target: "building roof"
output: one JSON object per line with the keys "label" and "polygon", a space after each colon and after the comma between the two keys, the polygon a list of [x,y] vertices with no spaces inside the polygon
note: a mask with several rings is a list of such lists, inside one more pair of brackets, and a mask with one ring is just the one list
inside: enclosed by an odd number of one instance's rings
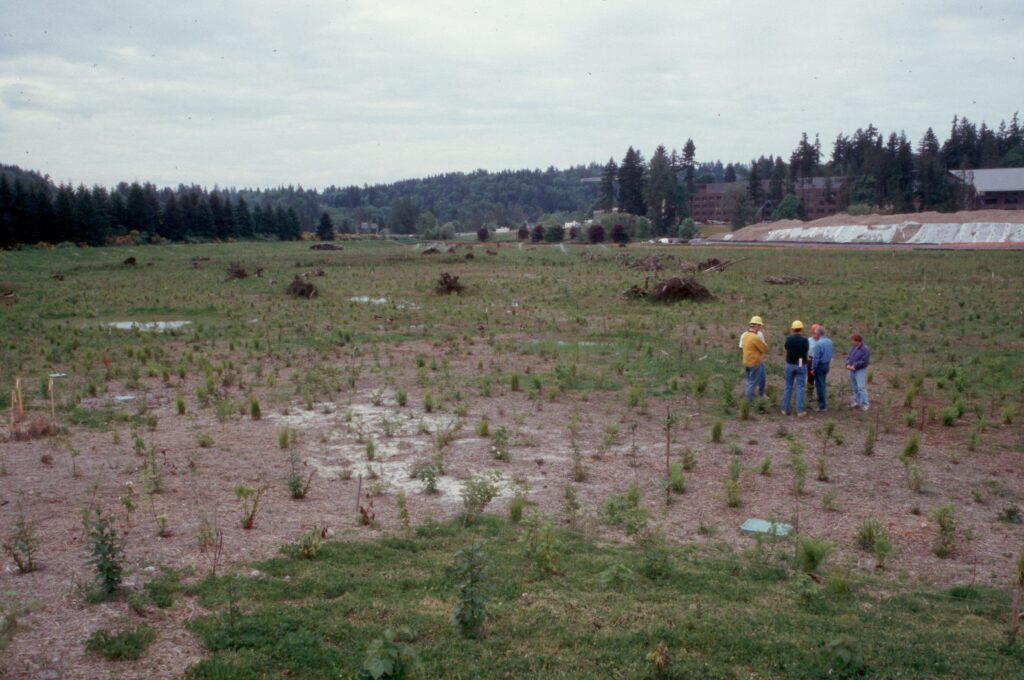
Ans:
{"label": "building roof", "polygon": [[1024,191],[1024,168],[1002,168],[994,169],[955,170],[949,172],[953,176],[972,185],[978,193],[1017,191]]}

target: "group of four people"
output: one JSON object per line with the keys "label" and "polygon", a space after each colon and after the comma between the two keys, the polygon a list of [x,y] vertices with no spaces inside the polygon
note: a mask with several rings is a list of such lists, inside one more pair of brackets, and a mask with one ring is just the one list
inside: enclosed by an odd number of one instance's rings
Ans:
{"label": "group of four people", "polygon": [[[803,336],[804,324],[796,319],[791,325],[785,344],[784,388],[780,412],[787,416],[795,391],[797,416],[806,416],[805,403],[805,387],[810,384],[817,397],[818,411],[826,411],[828,406],[826,381],[833,355],[833,344],[823,325],[813,323],[810,338]],[[753,316],[750,321],[748,330],[741,335],[739,343],[745,370],[745,398],[751,403],[756,396],[765,396],[766,374],[764,362],[768,349],[764,333],[764,323],[760,316]],[[870,360],[870,352],[859,333],[851,335],[852,347],[846,358],[846,364],[853,392],[852,409],[869,410],[869,400],[866,388],[866,373]]]}

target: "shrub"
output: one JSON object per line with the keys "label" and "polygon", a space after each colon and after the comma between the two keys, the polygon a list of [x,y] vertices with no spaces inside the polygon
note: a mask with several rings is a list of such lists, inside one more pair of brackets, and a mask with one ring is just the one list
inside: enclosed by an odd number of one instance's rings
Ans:
{"label": "shrub", "polygon": [[724,485],[724,489],[727,507],[739,507],[742,502],[739,483],[735,480],[730,478],[725,480]]}
{"label": "shrub", "polygon": [[510,459],[510,438],[508,430],[503,425],[491,434],[491,445],[490,449],[492,455],[496,460],[507,461]]}
{"label": "shrub", "polygon": [[903,450],[902,455],[904,458],[909,459],[916,457],[919,452],[920,444],[920,438],[918,433],[913,433],[906,443]]}
{"label": "shrub", "polygon": [[809,536],[798,536],[796,556],[798,565],[803,572],[809,574],[816,573],[825,559],[832,550],[832,546],[829,542],[820,540]]}
{"label": "shrub", "polygon": [[767,476],[771,474],[771,469],[773,462],[772,456],[765,456],[760,463],[758,469],[759,474]]}
{"label": "shrub", "polygon": [[16,572],[24,574],[36,570],[35,556],[38,549],[38,543],[36,539],[33,523],[27,520],[23,512],[19,511],[18,517],[15,522],[14,532],[7,541],[3,542],[3,549],[11,558],[15,565]]}
{"label": "shrub", "polygon": [[243,529],[248,530],[253,528],[257,514],[260,499],[266,490],[265,486],[254,487],[239,484],[234,487],[234,493],[238,499],[242,502],[242,514],[241,525]]}
{"label": "shrub", "polygon": [[793,488],[794,494],[798,496],[802,495],[806,479],[807,469],[807,465],[802,455],[798,453],[791,454],[791,464],[793,475]]}
{"label": "shrub", "polygon": [[516,494],[510,499],[508,508],[509,520],[514,523],[518,523],[522,520],[524,508],[525,508],[526,500],[525,496],[521,494]]}
{"label": "shrub", "polygon": [[490,236],[489,229],[485,226],[481,226],[477,231],[477,239],[481,242],[485,242],[489,240]]}
{"label": "shrub", "polygon": [[722,439],[722,435],[723,425],[721,421],[717,421],[712,425],[711,434],[711,441],[715,443],[721,443]]}
{"label": "shrub", "polygon": [[611,234],[611,240],[617,244],[624,244],[629,242],[630,238],[627,229],[621,224],[617,224],[612,227]]}
{"label": "shrub", "polygon": [[683,469],[687,471],[693,470],[696,464],[696,457],[693,450],[689,447],[683,449],[680,455],[680,461]]}
{"label": "shrub", "polygon": [[86,521],[91,551],[90,563],[94,566],[99,590],[106,595],[111,595],[115,593],[122,582],[124,566],[123,539],[119,536],[111,518],[104,516],[97,510],[95,516]]}
{"label": "shrub", "polygon": [[856,540],[859,548],[866,551],[870,551],[874,549],[879,537],[886,536],[887,532],[881,523],[876,518],[868,518],[858,526]]}
{"label": "shrub", "polygon": [[474,475],[464,482],[460,493],[463,503],[466,523],[471,524],[483,511],[486,507],[497,495],[499,491],[497,483],[501,475],[495,472],[490,474],[478,474]]}
{"label": "shrub", "polygon": [[866,432],[863,448],[863,454],[870,457],[874,452],[877,435],[874,425],[869,425]]}
{"label": "shrub", "polygon": [[610,496],[603,504],[600,513],[602,520],[609,524],[623,527],[628,535],[636,535],[646,526],[648,518],[648,511],[640,505],[641,493],[638,485],[632,484],[624,494]]}
{"label": "shrub", "polygon": [[626,566],[622,564],[614,564],[599,573],[599,582],[603,588],[619,590],[629,583],[634,576],[634,572]]}
{"label": "shrub", "polygon": [[949,557],[955,552],[958,528],[958,524],[953,505],[942,505],[932,510],[931,515],[938,525],[938,534],[933,553],[942,558]]}
{"label": "shrub", "polygon": [[438,492],[437,484],[439,476],[439,469],[431,462],[421,462],[415,464],[411,472],[413,478],[424,482],[425,486],[424,491],[429,494],[434,494]]}
{"label": "shrub", "polygon": [[403,390],[396,390],[396,402],[398,406],[402,407],[406,406],[407,402],[407,393]]}
{"label": "shrub", "polygon": [[874,553],[876,561],[876,569],[883,570],[885,561],[892,550],[891,541],[886,531],[876,536],[874,546]]}
{"label": "shrub", "polygon": [[958,409],[953,406],[948,406],[943,409],[941,413],[941,419],[943,426],[952,427],[959,416]]}
{"label": "shrub", "polygon": [[543,229],[543,238],[545,242],[554,243],[558,243],[564,241],[564,229],[562,225],[558,224],[552,224]]}
{"label": "shrub", "polygon": [[675,493],[683,493],[685,490],[685,479],[682,465],[679,463],[673,463],[669,465],[669,478],[668,485],[670,490]]}
{"label": "shrub", "polygon": [[357,680],[400,680],[411,677],[417,662],[417,657],[411,646],[402,640],[411,636],[408,631],[401,629],[397,632],[389,628],[385,630],[382,637],[374,640],[367,649],[367,654],[360,671],[357,675]]}
{"label": "shrub", "polygon": [[255,398],[253,398],[250,403],[250,416],[252,420],[261,420],[261,409],[259,401]]}
{"label": "shrub", "polygon": [[541,522],[533,520],[521,536],[519,540],[524,547],[526,556],[531,559],[541,572],[553,574],[557,572],[555,560],[559,551],[559,544],[554,535],[554,530],[551,522]]}
{"label": "shrub", "polygon": [[470,638],[479,638],[487,616],[486,607],[488,600],[484,585],[486,556],[481,543],[477,543],[470,547],[455,553],[450,571],[455,580],[456,602],[450,618],[452,622],[458,626],[463,636]]}
{"label": "shrub", "polygon": [[316,472],[315,468],[309,472],[308,476],[304,476],[302,466],[297,454],[293,450],[289,455],[289,473],[287,479],[287,484],[290,494],[293,499],[302,499],[306,497]]}
{"label": "shrub", "polygon": [[112,661],[139,659],[145,652],[148,647],[155,639],[157,634],[155,629],[145,625],[141,625],[114,633],[104,630],[98,630],[89,637],[85,644],[86,650],[92,653],[97,653]]}
{"label": "shrub", "polygon": [[545,232],[543,225],[538,224],[530,229],[530,238],[531,242],[538,243],[543,240]]}
{"label": "shrub", "polygon": [[324,541],[324,532],[320,529],[314,526],[313,528],[302,534],[296,543],[288,548],[285,552],[290,555],[297,558],[309,560],[315,559]]}
{"label": "shrub", "polygon": [[599,224],[593,224],[588,227],[587,236],[589,243],[594,244],[603,243],[605,239],[605,230],[603,226]]}

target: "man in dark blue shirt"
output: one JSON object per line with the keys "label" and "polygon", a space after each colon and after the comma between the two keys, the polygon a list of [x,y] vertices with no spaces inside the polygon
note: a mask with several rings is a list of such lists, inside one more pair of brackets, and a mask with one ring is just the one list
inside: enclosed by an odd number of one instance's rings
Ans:
{"label": "man in dark blue shirt", "polygon": [[795,319],[791,325],[791,333],[787,337],[784,345],[786,354],[784,378],[785,382],[781,410],[782,415],[788,415],[794,384],[796,388],[796,408],[798,417],[806,417],[806,412],[804,406],[805,392],[807,377],[809,342],[807,338],[802,335],[803,325],[801,321]]}

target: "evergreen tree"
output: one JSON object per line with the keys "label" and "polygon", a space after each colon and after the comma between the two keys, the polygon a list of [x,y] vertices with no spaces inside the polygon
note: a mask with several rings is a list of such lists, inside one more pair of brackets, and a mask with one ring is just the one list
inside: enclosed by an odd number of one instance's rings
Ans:
{"label": "evergreen tree", "polygon": [[651,159],[649,166],[649,179],[646,189],[646,202],[648,210],[648,216],[654,226],[655,235],[662,236],[676,231],[675,227],[677,222],[679,195],[679,188],[675,172],[671,168],[667,150],[663,145],[659,145]]}
{"label": "evergreen tree", "polygon": [[157,230],[158,211],[156,205],[156,201],[147,196],[148,190],[153,188],[151,184],[144,187],[137,182],[133,182],[128,189],[126,204],[126,217],[129,230],[135,230],[147,234],[155,234]]}
{"label": "evergreen tree", "polygon": [[239,196],[235,212],[236,230],[240,238],[252,238],[255,234],[254,225],[254,221],[244,197]]}
{"label": "evergreen tree", "polygon": [[7,176],[4,172],[0,171],[0,248],[5,248],[13,246],[16,242],[16,238],[14,226],[14,212],[13,193],[12,188]]}
{"label": "evergreen tree", "polygon": [[57,191],[54,203],[54,211],[53,232],[44,235],[43,239],[51,243],[57,243],[69,240],[77,240],[79,231],[76,216],[74,191],[70,184],[61,184]]}
{"label": "evergreen tree", "polygon": [[921,210],[940,210],[948,207],[950,200],[949,186],[940,154],[940,146],[937,138],[932,129],[928,128],[918,145],[918,155],[916,161],[916,172],[917,178],[915,194]]}
{"label": "evergreen tree", "polygon": [[615,201],[615,184],[617,176],[618,168],[613,158],[610,158],[603,171],[600,186],[599,198],[596,207],[601,210],[610,211],[614,207]]}
{"label": "evergreen tree", "polygon": [[695,189],[695,154],[696,148],[692,139],[688,138],[683,148],[682,161],[684,176],[684,187],[688,198],[693,196]]}
{"label": "evergreen tree", "polygon": [[752,161],[748,178],[748,195],[755,214],[755,218],[762,217],[761,213],[761,209],[764,202],[764,194],[763,192],[759,165],[757,161]]}
{"label": "evergreen tree", "polygon": [[172,192],[166,197],[163,210],[161,216],[161,226],[159,232],[163,238],[174,241],[184,240],[185,232],[184,215],[176,195]]}
{"label": "evergreen tree", "polygon": [[335,232],[334,225],[329,214],[326,211],[321,214],[316,233],[319,240],[324,241],[333,241],[335,238]]}
{"label": "evergreen tree", "polygon": [[768,198],[775,204],[782,200],[784,192],[784,185],[787,174],[787,169],[783,160],[781,157],[776,157],[773,164],[769,180],[769,187]]}
{"label": "evergreen tree", "polygon": [[619,205],[621,211],[635,215],[644,215],[646,211],[644,197],[644,164],[641,154],[630,146],[620,166],[618,175],[619,179]]}
{"label": "evergreen tree", "polygon": [[225,240],[237,236],[237,231],[235,223],[235,218],[230,199],[221,196],[220,192],[214,191],[209,194],[209,203],[214,225],[214,234],[216,239]]}
{"label": "evergreen tree", "polygon": [[726,183],[735,183],[737,180],[736,170],[733,164],[731,163],[726,165],[725,170],[723,181]]}
{"label": "evergreen tree", "polygon": [[289,207],[285,213],[286,232],[289,240],[301,240],[302,236],[302,228],[300,218],[295,208]]}
{"label": "evergreen tree", "polygon": [[256,222],[257,233],[268,237],[277,235],[277,229],[274,211],[271,205],[267,203],[260,209],[257,205]]}

